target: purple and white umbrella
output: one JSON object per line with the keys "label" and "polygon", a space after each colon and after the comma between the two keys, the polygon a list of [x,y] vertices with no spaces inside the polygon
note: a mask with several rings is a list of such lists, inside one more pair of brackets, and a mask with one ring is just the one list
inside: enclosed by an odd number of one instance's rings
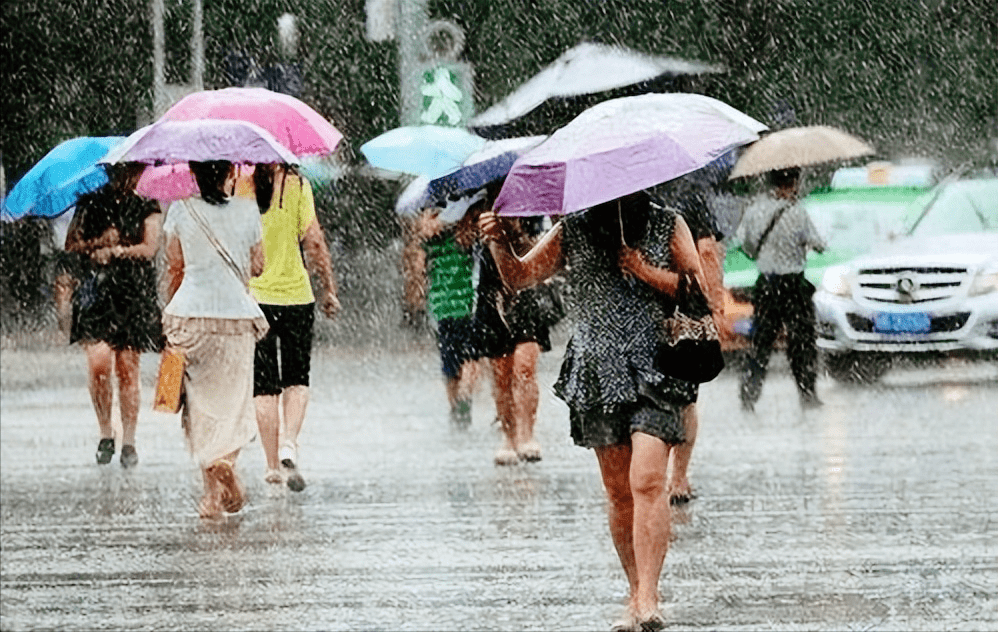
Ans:
{"label": "purple and white umbrella", "polygon": [[197,161],[223,160],[250,163],[279,163],[296,164],[300,161],[291,151],[283,146],[266,130],[252,123],[239,120],[206,120],[161,121],[138,130],[109,152],[101,161],[105,163],[126,162],[139,162],[158,165],[169,165]]}
{"label": "purple and white umbrella", "polygon": [[500,215],[513,216],[558,215],[576,212],[673,179],[701,168],[731,149],[755,141],[768,127],[719,100],[696,94],[647,94],[605,101],[587,110],[534,149],[521,156],[513,166],[495,203],[495,209]]}

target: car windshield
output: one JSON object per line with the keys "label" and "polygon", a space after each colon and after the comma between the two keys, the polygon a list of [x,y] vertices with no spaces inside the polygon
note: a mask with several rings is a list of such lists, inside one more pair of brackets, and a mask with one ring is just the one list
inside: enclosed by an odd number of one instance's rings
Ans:
{"label": "car windshield", "polygon": [[929,237],[939,235],[973,232],[998,232],[998,179],[983,179],[954,182],[943,186],[938,195],[928,207],[920,211],[909,214],[906,233],[914,236]]}
{"label": "car windshield", "polygon": [[898,188],[826,190],[809,195],[802,202],[816,228],[825,239],[830,251],[845,251],[858,254],[870,251],[873,247],[900,232],[904,226],[902,221],[912,204],[924,198],[929,189],[910,187],[896,187]]}

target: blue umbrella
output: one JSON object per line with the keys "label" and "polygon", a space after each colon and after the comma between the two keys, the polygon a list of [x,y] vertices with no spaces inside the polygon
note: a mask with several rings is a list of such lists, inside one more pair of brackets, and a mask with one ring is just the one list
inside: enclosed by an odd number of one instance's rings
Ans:
{"label": "blue umbrella", "polygon": [[443,206],[449,197],[455,195],[459,196],[481,188],[490,183],[506,176],[519,156],[535,147],[545,140],[546,136],[533,136],[529,137],[505,139],[496,141],[487,141],[481,149],[467,158],[459,169],[430,181],[427,187],[427,197],[434,206]]}
{"label": "blue umbrella", "polygon": [[60,215],[75,204],[80,195],[96,190],[108,182],[108,178],[104,168],[97,164],[111,148],[122,141],[124,137],[80,137],[63,142],[50,151],[21,178],[4,201],[0,217],[7,222],[30,216],[53,218]]}
{"label": "blue umbrella", "polygon": [[431,125],[402,127],[391,130],[365,143],[360,149],[371,165],[383,170],[435,178],[460,168],[465,159],[484,145],[486,140],[463,129]]}

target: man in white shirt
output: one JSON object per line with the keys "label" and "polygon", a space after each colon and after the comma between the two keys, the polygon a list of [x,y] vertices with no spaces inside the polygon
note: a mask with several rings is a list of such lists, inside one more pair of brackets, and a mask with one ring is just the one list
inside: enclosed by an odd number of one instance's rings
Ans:
{"label": "man in white shirt", "polygon": [[800,170],[793,168],[769,173],[769,182],[776,190],[748,207],[737,232],[737,237],[746,253],[755,258],[760,273],[753,292],[754,315],[751,354],[742,378],[740,394],[743,409],[752,411],[760,395],[773,345],[781,330],[786,326],[787,354],[803,407],[808,408],[821,406],[815,390],[817,357],[814,309],[812,299],[815,287],[805,279],[803,272],[808,250],[823,252],[825,244],[806,212],[797,202]]}

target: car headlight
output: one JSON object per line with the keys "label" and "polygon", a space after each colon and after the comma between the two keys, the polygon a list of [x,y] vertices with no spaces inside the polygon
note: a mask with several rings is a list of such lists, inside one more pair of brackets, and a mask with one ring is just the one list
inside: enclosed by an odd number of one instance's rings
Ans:
{"label": "car headlight", "polygon": [[998,291],[998,266],[991,266],[978,272],[974,278],[969,291],[970,296],[980,295]]}
{"label": "car headlight", "polygon": [[821,288],[828,293],[840,296],[847,297],[851,295],[851,291],[849,269],[844,266],[832,266],[827,269],[822,277]]}

